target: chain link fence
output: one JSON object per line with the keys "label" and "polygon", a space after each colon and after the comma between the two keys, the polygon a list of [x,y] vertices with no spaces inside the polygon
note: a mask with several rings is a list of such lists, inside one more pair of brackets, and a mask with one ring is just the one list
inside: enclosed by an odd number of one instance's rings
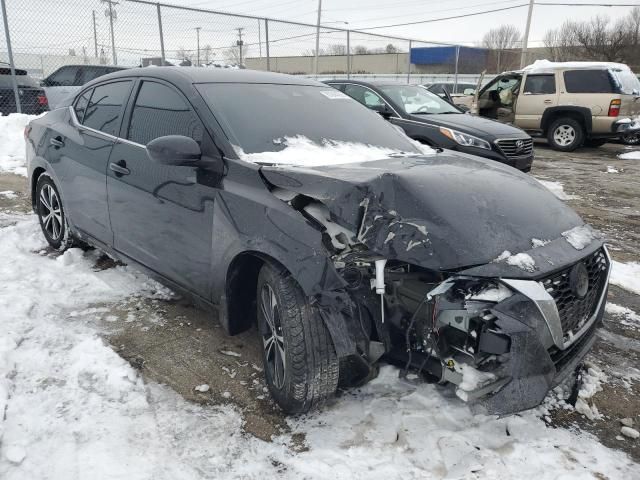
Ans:
{"label": "chain link fence", "polygon": [[483,70],[494,73],[512,67],[519,52],[490,52],[486,50],[382,35],[334,27],[305,24],[139,0],[1,0],[4,9],[0,35],[0,113],[7,114],[12,112],[39,113],[63,96],[71,94],[89,80],[117,68],[156,65],[190,65],[214,68],[244,68],[310,76],[321,79],[338,78],[386,78],[414,83],[440,82],[457,83],[464,80],[465,84],[475,83]]}

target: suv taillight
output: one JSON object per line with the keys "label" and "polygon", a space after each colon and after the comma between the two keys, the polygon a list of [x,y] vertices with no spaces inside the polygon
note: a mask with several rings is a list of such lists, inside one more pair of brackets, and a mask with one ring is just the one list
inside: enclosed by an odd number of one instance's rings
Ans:
{"label": "suv taillight", "polygon": [[37,100],[39,105],[44,106],[48,104],[48,100],[46,96],[47,95],[42,94],[37,96]]}
{"label": "suv taillight", "polygon": [[619,99],[615,99],[611,101],[608,113],[609,118],[610,117],[616,117],[620,114],[621,100]]}

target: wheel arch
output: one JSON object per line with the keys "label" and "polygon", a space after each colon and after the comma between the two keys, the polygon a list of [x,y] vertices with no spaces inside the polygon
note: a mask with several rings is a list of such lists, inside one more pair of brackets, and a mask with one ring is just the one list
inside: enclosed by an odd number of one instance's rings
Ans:
{"label": "wheel arch", "polygon": [[32,207],[33,211],[35,212],[37,208],[36,199],[36,189],[38,181],[42,175],[48,171],[42,166],[37,166],[33,171],[31,177],[30,187],[30,191]]}
{"label": "wheel arch", "polygon": [[585,133],[588,137],[592,130],[592,113],[589,108],[577,106],[559,106],[555,107],[551,107],[545,110],[542,117],[541,124],[542,132],[546,135],[551,124],[558,118],[567,117],[575,119],[584,127]]}

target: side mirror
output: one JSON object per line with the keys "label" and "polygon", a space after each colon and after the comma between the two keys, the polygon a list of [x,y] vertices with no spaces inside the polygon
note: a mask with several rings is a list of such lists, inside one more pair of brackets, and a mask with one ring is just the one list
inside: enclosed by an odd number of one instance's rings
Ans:
{"label": "side mirror", "polygon": [[153,161],[162,165],[179,166],[195,166],[202,159],[202,154],[199,144],[193,139],[185,136],[177,135],[169,135],[154,139],[146,145],[147,153],[148,157]]}
{"label": "side mirror", "polygon": [[383,117],[383,118],[388,119],[392,116],[393,113],[389,107],[385,104],[381,104],[379,105],[371,106],[370,108],[375,111]]}

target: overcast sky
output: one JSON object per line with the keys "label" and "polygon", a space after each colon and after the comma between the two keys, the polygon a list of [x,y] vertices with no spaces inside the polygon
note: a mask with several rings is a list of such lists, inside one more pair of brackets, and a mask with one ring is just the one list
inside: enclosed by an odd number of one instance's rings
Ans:
{"label": "overcast sky", "polygon": [[[46,55],[67,55],[71,50],[78,55],[94,56],[93,15],[95,11],[98,51],[104,49],[105,57],[111,59],[111,44],[106,5],[97,0],[7,0],[8,17],[14,52],[28,55],[20,60],[28,68],[34,68]],[[528,0],[446,0],[323,0],[323,25],[363,29],[376,26],[446,17],[523,4]],[[213,60],[223,59],[238,39],[238,27],[242,28],[245,56],[266,56],[264,22],[254,19],[244,19],[162,7],[162,19],[166,57],[172,61],[180,57],[182,51],[196,53],[196,28],[200,27],[200,48],[209,45]],[[524,31],[527,7],[466,18],[424,24],[369,30],[375,32],[440,42],[476,45],[488,29],[509,22]],[[119,64],[138,65],[142,57],[160,56],[160,42],[156,6],[119,0],[114,30]],[[167,3],[315,24],[318,0],[174,0]],[[532,47],[540,44],[546,30],[559,26],[567,19],[582,20],[597,15],[608,15],[615,19],[628,14],[632,7],[564,7],[536,5],[534,12],[530,39]],[[315,28],[269,21],[270,56],[308,55],[315,47]],[[352,34],[351,47],[362,45],[371,49],[382,48],[392,42],[406,52],[409,43],[357,34]],[[334,45],[346,46],[346,33],[322,31],[321,48],[326,49]],[[0,55],[5,49],[3,28],[0,24]],[[640,4],[640,0],[607,0],[613,2]],[[575,2],[595,2],[591,0],[567,0]],[[539,0],[547,2],[563,0]]]}
{"label": "overcast sky", "polygon": [[[425,0],[323,0],[323,23],[339,26],[343,22],[349,22],[349,27],[357,29],[375,26],[439,18],[501,8],[528,3],[528,0],[449,0],[445,1]],[[487,30],[502,23],[511,23],[524,32],[527,10],[526,6],[521,8],[460,19],[410,26],[403,26],[370,31],[450,43],[461,42],[472,44],[479,41]],[[308,23],[316,23],[318,0],[181,0],[172,3],[292,20]],[[530,39],[536,45],[541,45],[541,41],[546,30],[560,26],[567,19],[582,20],[597,15],[607,15],[614,19],[626,15],[632,7],[566,7],[537,5],[534,9]],[[560,3],[597,3],[592,0],[559,0]],[[640,6],[640,0],[606,0],[612,3],[636,3]],[[541,0],[548,3],[557,0]]]}

